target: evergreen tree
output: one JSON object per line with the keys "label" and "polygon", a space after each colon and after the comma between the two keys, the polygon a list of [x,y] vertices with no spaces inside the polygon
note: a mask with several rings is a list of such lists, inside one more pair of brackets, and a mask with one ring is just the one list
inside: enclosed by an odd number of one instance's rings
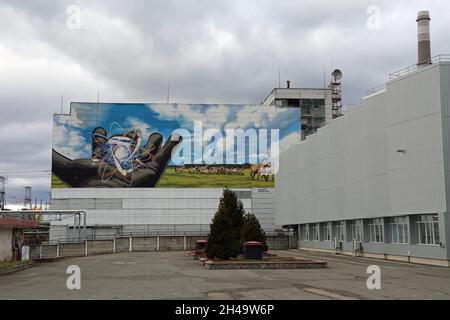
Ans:
{"label": "evergreen tree", "polygon": [[241,236],[240,241],[241,245],[246,242],[251,241],[257,241],[263,243],[263,251],[268,251],[268,246],[267,246],[265,234],[258,220],[255,215],[251,214],[247,214],[244,218],[244,222],[241,231]]}
{"label": "evergreen tree", "polygon": [[237,257],[241,251],[240,234],[243,222],[244,213],[243,204],[237,197],[235,193],[227,189],[225,189],[221,198],[218,210],[213,219],[210,228],[210,232],[206,249],[206,254],[209,259],[218,258],[224,260]]}

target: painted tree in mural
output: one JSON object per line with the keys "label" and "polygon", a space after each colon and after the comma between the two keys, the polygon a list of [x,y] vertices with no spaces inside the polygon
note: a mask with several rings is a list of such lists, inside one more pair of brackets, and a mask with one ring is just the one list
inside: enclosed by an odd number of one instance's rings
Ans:
{"label": "painted tree in mural", "polygon": [[244,221],[244,213],[245,213],[242,202],[237,197],[235,193],[230,190],[225,189],[221,198],[218,210],[212,221],[210,228],[210,232],[206,249],[206,255],[211,259],[216,258],[226,260],[237,257],[241,251],[240,235],[242,226]]}
{"label": "painted tree in mural", "polygon": [[240,243],[242,244],[248,241],[257,241],[263,243],[263,251],[268,251],[268,246],[267,246],[265,234],[258,220],[255,215],[251,214],[246,214],[244,217],[244,221],[243,225],[241,229],[241,234]]}

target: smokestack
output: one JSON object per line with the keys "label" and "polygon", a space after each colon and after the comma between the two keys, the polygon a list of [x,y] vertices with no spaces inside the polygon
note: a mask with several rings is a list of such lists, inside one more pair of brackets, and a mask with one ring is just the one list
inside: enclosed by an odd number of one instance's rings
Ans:
{"label": "smokestack", "polygon": [[430,28],[430,20],[431,20],[430,16],[429,11],[419,11],[417,20],[418,26],[418,66],[423,67],[432,64],[431,57],[431,51]]}

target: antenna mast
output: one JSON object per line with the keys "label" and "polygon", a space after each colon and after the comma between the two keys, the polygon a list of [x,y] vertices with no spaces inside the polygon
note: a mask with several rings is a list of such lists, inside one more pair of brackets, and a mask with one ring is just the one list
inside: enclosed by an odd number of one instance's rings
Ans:
{"label": "antenna mast", "polygon": [[329,88],[332,90],[332,113],[333,119],[335,119],[343,115],[342,112],[342,85],[341,81],[342,77],[342,73],[339,69],[335,69],[332,74],[332,77]]}
{"label": "antenna mast", "polygon": [[63,112],[63,99],[64,101],[63,95],[64,93],[62,88],[61,92],[61,96],[60,107],[60,113],[62,116]]}
{"label": "antenna mast", "polygon": [[166,103],[169,104],[170,100],[170,82],[168,79],[167,86],[167,98]]}

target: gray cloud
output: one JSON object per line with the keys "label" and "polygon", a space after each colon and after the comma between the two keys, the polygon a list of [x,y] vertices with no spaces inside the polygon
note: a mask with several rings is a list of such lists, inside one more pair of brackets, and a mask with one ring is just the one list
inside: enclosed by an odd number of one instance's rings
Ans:
{"label": "gray cloud", "polygon": [[[170,81],[172,102],[249,103],[259,103],[278,82],[278,67],[284,81],[290,79],[295,86],[318,87],[323,85],[325,69],[327,83],[333,67],[340,67],[344,73],[344,95],[346,103],[361,98],[366,90],[387,80],[388,73],[414,63],[416,58],[416,31],[415,18],[417,11],[426,8],[431,9],[433,54],[450,52],[449,44],[446,38],[450,16],[450,4],[444,0],[397,0],[326,1],[270,0],[222,1],[203,0],[167,1],[110,1],[49,1],[0,1],[0,103],[3,126],[0,130],[0,143],[2,150],[0,157],[0,174],[13,170],[48,170],[50,163],[52,112],[59,110],[61,90],[64,90],[64,111],[68,110],[68,101],[96,101],[99,86],[102,101],[131,102],[165,102],[167,82]],[[78,5],[81,9],[82,29],[72,31],[67,28],[67,9],[69,5]],[[381,30],[370,30],[366,27],[367,9],[373,3],[381,9]],[[42,192],[47,191],[44,181],[31,179],[10,182],[13,189],[24,183],[38,185]]]}

